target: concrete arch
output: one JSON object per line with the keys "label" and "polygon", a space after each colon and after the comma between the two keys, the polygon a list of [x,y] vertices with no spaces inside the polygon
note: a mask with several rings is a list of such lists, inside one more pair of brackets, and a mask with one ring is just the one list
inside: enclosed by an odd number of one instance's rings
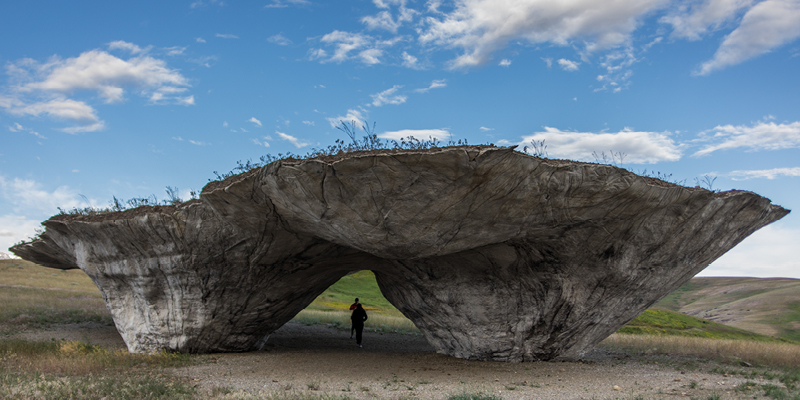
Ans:
{"label": "concrete arch", "polygon": [[371,269],[387,299],[412,320],[438,352],[468,359],[511,361],[574,359],[706,267],[754,231],[789,212],[754,193],[738,191],[715,193],[697,188],[688,188],[641,176],[613,166],[536,158],[506,148],[466,146],[428,150],[376,151],[321,159],[281,161],[206,186],[199,199],[171,207],[147,207],[89,216],[61,215],[44,222],[46,230],[38,239],[11,248],[20,257],[54,268],[82,268],[97,284],[130,351],[228,352],[260,349],[268,336],[349,271]]}

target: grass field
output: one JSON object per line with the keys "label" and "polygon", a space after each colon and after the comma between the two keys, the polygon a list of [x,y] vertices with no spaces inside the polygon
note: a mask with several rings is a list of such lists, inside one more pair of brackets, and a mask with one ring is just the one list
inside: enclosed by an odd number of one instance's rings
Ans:
{"label": "grass field", "polygon": [[[57,324],[90,322],[108,325],[113,324],[99,292],[90,279],[80,270],[62,271],[45,268],[21,260],[0,260],[0,399],[53,398],[180,399],[225,397],[224,390],[218,393],[199,393],[192,383],[169,377],[161,372],[177,366],[206,362],[206,356],[170,354],[139,355],[76,341],[55,341],[39,342],[8,338],[23,330],[44,329]],[[754,333],[664,309],[650,309],[600,344],[604,349],[647,355],[658,354],[681,355],[719,361],[731,366],[726,373],[754,374],[756,370],[739,368],[742,363],[760,368],[756,378],[778,379],[785,384],[781,389],[764,386],[762,392],[769,398],[800,398],[797,382],[800,378],[800,345],[787,340]],[[347,329],[349,325],[349,305],[356,296],[365,304],[370,316],[366,329],[379,332],[419,333],[415,326],[382,296],[371,271],[362,271],[342,278],[295,317],[295,321],[304,324],[323,324]],[[659,305],[673,308],[702,301],[700,291],[709,287],[708,282],[693,283]],[[790,315],[785,323],[790,324],[796,320]],[[327,398],[311,395],[305,399]],[[746,297],[766,294],[766,290]],[[800,313],[796,306],[792,312]]]}
{"label": "grass field", "polygon": [[658,303],[656,307],[684,313],[754,332],[800,341],[800,280],[784,278],[765,279],[761,278],[694,278]]}

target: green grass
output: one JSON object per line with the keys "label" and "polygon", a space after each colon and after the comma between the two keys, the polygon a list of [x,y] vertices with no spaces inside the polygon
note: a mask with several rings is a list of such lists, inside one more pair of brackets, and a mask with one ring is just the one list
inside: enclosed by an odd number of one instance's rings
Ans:
{"label": "green grass", "polygon": [[686,336],[716,339],[741,340],[751,340],[765,342],[790,342],[785,339],[759,334],[731,327],[677,312],[660,309],[649,309],[617,331],[618,333],[631,334],[664,335]]}
{"label": "green grass", "polygon": [[343,277],[314,300],[307,308],[307,310],[334,311],[348,310],[355,298],[359,298],[361,303],[368,312],[371,311],[394,317],[402,317],[402,313],[389,302],[382,294],[377,284],[373,271],[363,270]]}

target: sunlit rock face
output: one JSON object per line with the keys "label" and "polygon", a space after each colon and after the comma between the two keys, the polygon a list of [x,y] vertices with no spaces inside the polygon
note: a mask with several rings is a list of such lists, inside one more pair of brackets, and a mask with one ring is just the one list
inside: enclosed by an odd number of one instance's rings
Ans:
{"label": "sunlit rock face", "polygon": [[508,361],[574,359],[689,279],[757,229],[786,215],[788,211],[753,193],[741,191],[719,193],[674,185],[611,166],[536,158],[505,148],[473,146],[414,151],[408,150],[349,154],[325,159],[280,161],[206,186],[199,199],[172,207],[149,207],[91,216],[56,216],[44,222],[46,229],[39,239],[11,248],[22,258],[54,268],[82,268],[99,287],[130,352],[168,350],[186,352],[249,351],[259,349],[269,335],[345,274],[362,269],[373,270],[385,297],[415,323],[438,352],[466,359]]}

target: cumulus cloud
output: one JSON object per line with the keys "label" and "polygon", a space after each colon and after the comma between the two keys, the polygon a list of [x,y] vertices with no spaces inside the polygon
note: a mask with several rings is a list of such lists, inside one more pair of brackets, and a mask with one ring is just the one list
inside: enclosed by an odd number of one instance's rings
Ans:
{"label": "cumulus cloud", "polygon": [[563,70],[568,71],[577,71],[579,68],[580,62],[577,62],[565,59],[562,58],[557,61],[559,65]]}
{"label": "cumulus cloud", "polygon": [[425,18],[425,26],[419,37],[420,42],[461,49],[465,52],[453,60],[450,67],[457,68],[478,65],[487,61],[493,52],[506,46],[509,41],[521,40],[536,44],[547,43],[562,45],[582,43],[587,51],[613,48],[630,42],[631,36],[645,15],[665,5],[664,0],[622,0],[611,2],[599,2],[591,0],[579,0],[570,2],[540,1],[499,2],[492,0],[460,0],[451,12]]}
{"label": "cumulus cloud", "polygon": [[397,140],[408,139],[412,137],[421,140],[437,139],[441,141],[450,138],[451,133],[443,129],[425,129],[417,130],[405,129],[407,130],[390,131],[384,132],[378,135],[379,138],[393,140]]}
{"label": "cumulus cloud", "polygon": [[800,148],[800,122],[777,124],[773,122],[762,121],[751,126],[737,125],[739,126],[730,125],[718,126],[710,130],[701,133],[700,141],[710,141],[715,143],[706,145],[700,150],[694,153],[693,156],[703,156],[718,150],[741,148],[753,151],[762,150],[775,150],[793,148]]}
{"label": "cumulus cloud", "polygon": [[764,178],[772,180],[782,176],[789,177],[800,177],[800,167],[795,167],[793,168],[777,168],[762,170],[736,170],[724,175],[734,180],[744,180]]}
{"label": "cumulus cloud", "polygon": [[479,129],[482,131],[486,132],[487,131],[493,131],[494,129],[495,128],[490,128],[482,126]]}
{"label": "cumulus cloud", "polygon": [[302,140],[298,138],[279,131],[275,131],[276,134],[282,139],[288,141],[294,145],[295,147],[300,148],[307,146],[311,143],[310,142]]}
{"label": "cumulus cloud", "polygon": [[251,117],[248,121],[260,127],[262,126],[262,125],[261,121],[255,118],[256,117]]}
{"label": "cumulus cloud", "polygon": [[726,37],[714,55],[712,59],[702,64],[695,74],[700,75],[707,75],[714,71],[738,64],[747,60],[766,53],[778,47],[788,43],[800,37],[800,2],[793,0],[766,0],[757,4],[747,11],[738,27]]}
{"label": "cumulus cloud", "polygon": [[236,35],[232,34],[222,34],[218,33],[214,36],[216,37],[226,39],[238,39],[240,38]]}
{"label": "cumulus cloud", "polygon": [[118,102],[122,100],[124,91],[123,86],[131,86],[140,88],[144,90],[155,90],[167,87],[175,87],[188,86],[188,80],[177,71],[167,68],[165,61],[146,56],[140,56],[124,60],[100,50],[92,50],[83,53],[77,57],[64,60],[55,60],[41,66],[41,70],[45,71],[43,80],[29,83],[19,89],[24,90],[39,90],[55,92],[66,94],[79,90],[95,91],[108,103]]}
{"label": "cumulus cloud", "polygon": [[31,59],[23,59],[7,65],[7,71],[13,83],[5,95],[0,95],[0,107],[13,115],[44,116],[72,121],[83,125],[61,129],[69,133],[98,131],[104,128],[104,122],[100,120],[95,109],[85,101],[76,100],[69,97],[79,92],[94,92],[105,104],[119,103],[125,100],[126,90],[131,90],[157,104],[194,104],[194,96],[177,96],[190,86],[188,80],[176,70],[168,68],[165,61],[146,55],[149,47],[144,49],[134,44],[122,41],[109,43],[109,48],[124,50],[135,55],[127,59],[121,58],[101,50],[92,50],[82,53],[77,57],[63,59],[55,56],[43,64]]}
{"label": "cumulus cloud", "polygon": [[35,235],[37,230],[41,225],[38,220],[32,220],[20,215],[12,214],[0,215],[0,251],[5,252],[7,249],[20,241],[25,240]]}
{"label": "cumulus cloud", "polygon": [[400,89],[404,86],[400,85],[394,85],[393,87],[376,94],[370,95],[373,100],[371,104],[376,107],[379,107],[386,104],[391,104],[398,105],[403,103],[407,100],[407,96],[394,94]]}
{"label": "cumulus cloud", "polygon": [[675,38],[694,40],[699,40],[707,33],[718,29],[726,23],[731,21],[742,10],[751,6],[755,0],[705,0],[696,2],[678,3],[677,7],[661,18],[660,22],[671,25],[673,29],[671,36]]}
{"label": "cumulus cloud", "polygon": [[635,164],[655,163],[663,161],[678,161],[682,155],[682,147],[676,143],[667,133],[649,132],[642,132],[626,129],[616,133],[602,132],[598,133],[565,131],[550,127],[545,127],[543,132],[537,132],[532,135],[525,136],[519,144],[520,147],[529,146],[531,141],[544,141],[548,147],[548,153],[551,157],[595,161],[594,152],[612,152],[625,154],[624,162]]}
{"label": "cumulus cloud", "polygon": [[757,231],[711,264],[697,276],[722,276],[779,277],[789,277],[800,278],[800,260],[797,256],[797,244],[800,240],[800,229],[787,227],[779,221]]}
{"label": "cumulus cloud", "polygon": [[498,64],[500,66],[504,67],[508,67],[512,64],[511,60],[506,59],[502,59]]}

